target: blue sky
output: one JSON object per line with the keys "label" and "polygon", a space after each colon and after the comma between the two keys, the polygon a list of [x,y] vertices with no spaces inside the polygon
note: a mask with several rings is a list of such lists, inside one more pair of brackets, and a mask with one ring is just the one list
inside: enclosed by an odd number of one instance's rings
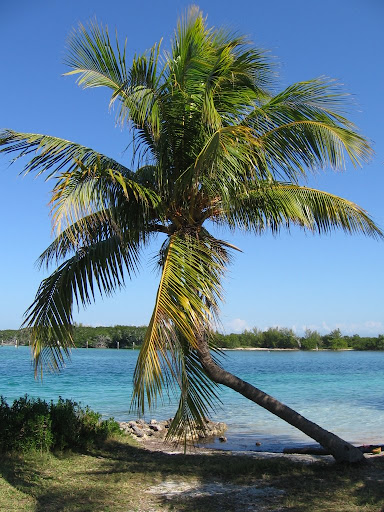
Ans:
{"label": "blue sky", "polygon": [[[22,0],[16,3],[3,3],[0,8],[0,45],[2,49],[0,91],[0,127],[19,131],[51,134],[87,145],[125,163],[131,159],[123,151],[129,140],[129,132],[115,128],[114,114],[108,111],[108,92],[101,90],[80,90],[73,77],[64,77],[65,41],[72,28],[95,17],[117,31],[122,41],[126,36],[129,56],[147,49],[162,37],[167,47],[179,14],[191,3],[179,0],[155,0],[103,2],[98,0],[34,1]],[[303,0],[271,0],[267,3],[256,0],[245,0],[241,2],[201,0],[199,4],[213,26],[225,25],[248,35],[258,46],[269,50],[279,64],[281,89],[293,82],[325,75],[337,79],[352,96],[354,102],[349,116],[372,142],[376,156],[362,169],[354,169],[349,163],[345,173],[326,172],[310,180],[310,184],[354,201],[369,211],[378,225],[384,228],[383,188],[384,152],[383,130],[384,108],[383,96],[384,74],[381,56],[384,40],[382,25],[384,6],[381,0],[325,0],[318,2]],[[383,267],[384,243],[358,236],[348,236],[338,232],[322,237],[293,231],[276,237],[229,236],[226,232],[220,234],[243,249],[243,253],[236,256],[225,283],[226,300],[222,308],[222,324],[227,333],[255,327],[263,329],[275,325],[293,328],[301,335],[306,326],[324,333],[338,327],[346,334],[384,334],[383,295],[384,284]],[[44,275],[34,267],[35,260],[51,241],[51,229],[47,206],[51,184],[30,176],[23,178],[18,176],[22,168],[21,162],[8,166],[9,158],[0,156],[0,213],[1,225],[0,266],[0,329],[18,328],[22,321],[22,314],[31,302]],[[153,307],[158,280],[152,261],[161,239],[146,254],[139,277],[128,283],[125,290],[108,299],[98,299],[96,304],[75,314],[76,321],[89,325],[147,324]]]}

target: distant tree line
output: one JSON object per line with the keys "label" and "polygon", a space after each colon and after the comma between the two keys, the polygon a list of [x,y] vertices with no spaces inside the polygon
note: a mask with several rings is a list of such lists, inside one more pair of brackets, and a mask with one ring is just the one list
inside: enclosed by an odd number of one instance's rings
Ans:
{"label": "distant tree line", "polygon": [[[338,328],[323,336],[315,330],[306,330],[304,336],[298,336],[291,329],[274,327],[263,331],[256,328],[239,333],[226,334],[216,333],[216,346],[229,349],[240,348],[251,348],[317,350],[325,349],[336,350],[352,349],[357,350],[384,350],[384,333],[374,337],[363,337],[356,334],[349,336],[344,336]],[[77,323],[74,327],[74,341],[77,348],[140,348],[144,338],[146,326],[126,326],[118,325],[111,327],[89,327]],[[0,341],[4,344],[11,344],[28,345],[30,337],[29,329],[22,329],[18,330],[0,330]]]}
{"label": "distant tree line", "polygon": [[227,335],[217,334],[218,346],[225,348],[254,348],[316,350],[326,349],[337,350],[349,349],[360,350],[384,350],[384,335],[381,334],[376,337],[362,337],[357,334],[350,336],[343,336],[340,330],[336,329],[322,336],[319,332],[306,329],[304,336],[297,336],[291,329],[283,328],[270,328],[264,332],[255,328],[251,330],[246,330],[240,334],[231,333]]}
{"label": "distant tree line", "polygon": [[[118,325],[111,327],[100,326],[94,327],[84,326],[77,323],[74,327],[74,342],[76,347],[81,348],[136,348],[142,344],[147,326],[126,326]],[[30,338],[29,328],[17,330],[0,330],[0,341],[5,344],[11,344],[28,345]]]}

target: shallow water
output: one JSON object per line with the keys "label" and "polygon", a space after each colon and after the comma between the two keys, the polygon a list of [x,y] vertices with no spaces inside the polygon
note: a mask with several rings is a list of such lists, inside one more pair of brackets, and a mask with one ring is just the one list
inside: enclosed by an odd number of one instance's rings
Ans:
{"label": "shallow water", "polygon": [[[301,352],[227,351],[223,363],[225,368],[270,394],[328,430],[355,444],[384,443],[384,352]],[[28,347],[2,346],[0,350],[0,392],[9,402],[25,394],[46,399],[69,398],[100,412],[105,417],[113,416],[118,420],[127,420],[136,416],[129,412],[132,387],[132,378],[138,352],[129,350],[78,349],[73,352],[72,359],[59,375],[45,375],[43,382],[35,381]],[[223,403],[211,417],[228,424],[227,443],[213,445],[224,449],[260,450],[280,451],[283,447],[311,443],[310,439],[292,427],[233,391],[222,387],[219,393]],[[162,419],[174,415],[177,401],[169,403],[167,398],[166,403],[146,415],[146,419]],[[256,442],[260,442],[262,446],[256,448]]]}

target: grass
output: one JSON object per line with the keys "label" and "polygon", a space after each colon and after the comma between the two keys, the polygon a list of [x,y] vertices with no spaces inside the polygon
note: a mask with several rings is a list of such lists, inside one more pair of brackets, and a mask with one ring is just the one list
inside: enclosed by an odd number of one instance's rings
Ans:
{"label": "grass", "polygon": [[[102,449],[95,449],[85,453],[61,453],[51,454],[31,453],[23,455],[13,454],[3,456],[0,465],[2,477],[0,481],[0,509],[9,512],[71,512],[75,511],[134,512],[173,511],[188,512],[218,512],[250,510],[304,512],[375,512],[384,511],[384,456],[371,459],[366,465],[355,467],[328,465],[323,463],[308,465],[280,459],[256,459],[225,454],[211,455],[172,455],[145,451],[129,439],[120,438],[106,442]],[[174,482],[177,486],[216,482],[227,488],[232,485],[245,486],[251,490],[260,488],[267,493],[263,496],[228,494],[215,495],[182,493],[172,497],[145,492],[164,482]],[[266,492],[271,488],[283,491],[275,498]]]}

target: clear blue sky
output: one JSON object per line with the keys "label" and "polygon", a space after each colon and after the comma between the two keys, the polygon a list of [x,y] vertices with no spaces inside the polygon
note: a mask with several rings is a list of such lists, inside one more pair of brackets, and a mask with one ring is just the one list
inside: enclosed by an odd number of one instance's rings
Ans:
{"label": "clear blue sky", "polygon": [[[101,90],[80,90],[73,77],[62,77],[66,69],[63,63],[66,38],[73,27],[94,17],[118,32],[121,39],[127,38],[129,55],[146,50],[162,37],[167,46],[178,16],[191,3],[183,0],[102,1],[98,0],[34,1],[22,0],[16,3],[2,3],[0,10],[1,79],[0,84],[0,127],[19,131],[52,134],[87,145],[125,163],[129,162],[129,155],[122,152],[129,140],[129,132],[115,128],[114,115],[108,112],[108,94]],[[375,155],[371,163],[356,171],[350,164],[344,173],[327,172],[310,181],[312,185],[355,201],[369,211],[377,223],[384,229],[383,191],[384,187],[383,95],[384,69],[382,64],[384,4],[381,0],[325,0],[318,2],[303,0],[272,0],[268,2],[245,0],[241,2],[201,0],[199,4],[213,26],[226,25],[250,36],[257,45],[270,50],[280,64],[280,83],[282,88],[293,82],[325,75],[338,79],[354,97],[355,105],[350,117],[373,143]],[[222,308],[222,324],[227,332],[238,331],[255,326],[262,329],[276,325],[293,328],[300,334],[306,326],[326,333],[338,326],[345,334],[384,334],[383,293],[384,288],[383,267],[384,243],[358,236],[351,237],[338,232],[321,238],[297,231],[277,237],[224,236],[244,250],[236,257],[225,284],[226,301]],[[50,242],[51,230],[47,206],[50,184],[32,177],[20,178],[21,163],[8,167],[8,157],[0,158],[1,221],[0,264],[0,329],[18,328],[22,321],[22,314],[32,301],[43,274],[34,267],[35,260]],[[158,278],[151,260],[156,251],[156,245],[148,253],[139,278],[127,283],[126,290],[107,300],[102,300],[75,315],[75,320],[90,325],[147,324],[153,307]]]}

